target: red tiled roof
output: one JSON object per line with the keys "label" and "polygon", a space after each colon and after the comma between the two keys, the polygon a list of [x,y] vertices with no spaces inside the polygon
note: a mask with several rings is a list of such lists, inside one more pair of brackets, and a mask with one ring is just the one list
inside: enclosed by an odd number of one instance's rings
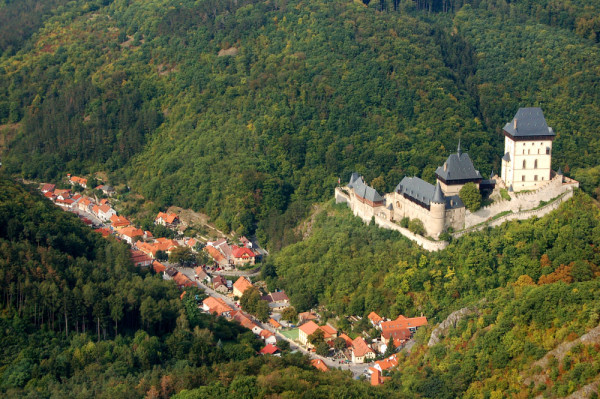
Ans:
{"label": "red tiled roof", "polygon": [[269,337],[274,336],[274,334],[268,330],[264,329],[260,332],[260,336],[264,339],[269,338]]}
{"label": "red tiled roof", "polygon": [[186,287],[190,286],[194,286],[195,285],[185,274],[181,273],[177,273],[173,278],[173,280],[178,284],[176,285]]}
{"label": "red tiled roof", "polygon": [[249,288],[253,286],[245,277],[242,276],[234,283],[233,287],[242,294]]}
{"label": "red tiled roof", "polygon": [[351,338],[347,335],[343,333],[341,334],[340,334],[339,338],[341,338],[345,340],[347,348],[349,346],[352,346],[352,342],[353,342]]}
{"label": "red tiled roof", "polygon": [[261,354],[268,354],[272,355],[278,352],[280,350],[276,346],[272,344],[269,344],[267,345],[258,352]]}
{"label": "red tiled roof", "polygon": [[87,185],[87,179],[76,176],[72,176],[70,179],[70,180],[72,183],[76,183],[82,185]]}
{"label": "red tiled roof", "polygon": [[106,238],[106,237],[110,236],[111,232],[111,230],[107,228],[100,228],[93,230],[99,233],[104,237]]}
{"label": "red tiled roof", "polygon": [[143,263],[151,262],[152,258],[149,257],[144,253],[140,251],[131,250],[130,252],[132,261],[136,266]]}
{"label": "red tiled roof", "polygon": [[101,211],[105,213],[109,212],[111,209],[110,205],[104,204],[98,207],[99,211]]}
{"label": "red tiled roof", "polygon": [[244,258],[246,259],[255,257],[255,255],[253,251],[248,248],[244,247],[242,247],[232,246],[232,253],[235,258]]}
{"label": "red tiled roof", "polygon": [[300,321],[304,321],[313,320],[317,319],[317,317],[314,313],[310,312],[302,312],[298,314],[298,318]]}
{"label": "red tiled roof", "polygon": [[325,363],[320,359],[312,359],[310,364],[319,370],[325,372],[329,370],[329,369]]}
{"label": "red tiled roof", "polygon": [[385,370],[389,369],[398,365],[397,355],[395,354],[394,354],[389,357],[385,359],[375,362],[376,366],[378,364],[382,371]]}

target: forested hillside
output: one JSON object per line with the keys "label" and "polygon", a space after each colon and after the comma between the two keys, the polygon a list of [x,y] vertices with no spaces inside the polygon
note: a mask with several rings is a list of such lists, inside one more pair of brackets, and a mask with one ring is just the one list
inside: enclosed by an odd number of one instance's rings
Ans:
{"label": "forested hillside", "polygon": [[[339,176],[345,181],[351,171],[360,171],[377,190],[391,190],[404,175],[417,175],[430,180],[436,168],[455,147],[459,137],[483,175],[498,167],[502,152],[500,130],[520,106],[543,106],[549,124],[558,132],[554,165],[584,180],[584,188],[590,192],[600,185],[600,175],[594,169],[600,154],[598,138],[598,37],[593,2],[471,1],[386,1],[362,3],[343,0],[284,1],[82,1],[42,2],[48,9],[30,29],[31,39],[5,46],[0,62],[0,124],[0,134],[12,133],[2,159],[10,172],[29,178],[55,179],[66,172],[108,171],[112,181],[125,183],[160,206],[173,204],[207,212],[221,229],[257,233],[273,250],[297,240],[291,228],[303,217],[311,203],[328,199]],[[1,17],[25,21],[27,14],[11,1],[0,8]]]}
{"label": "forested hillside", "polygon": [[311,366],[306,358],[299,355],[286,355],[282,358],[258,357],[256,352],[262,345],[251,331],[224,319],[200,313],[192,296],[188,294],[180,300],[180,292],[173,283],[148,273],[141,273],[130,264],[128,246],[115,240],[106,240],[83,224],[73,215],[60,210],[38,194],[10,181],[0,174],[0,291],[1,295],[0,334],[0,393],[1,397],[166,398],[179,393],[180,398],[250,397],[255,398],[306,394],[319,398],[348,397],[384,397],[390,393],[384,390],[376,391],[341,372],[322,373]]}

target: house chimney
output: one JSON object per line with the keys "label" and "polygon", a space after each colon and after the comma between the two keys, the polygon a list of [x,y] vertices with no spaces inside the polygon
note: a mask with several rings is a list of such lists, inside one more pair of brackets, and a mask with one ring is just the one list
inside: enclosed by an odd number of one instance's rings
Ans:
{"label": "house chimney", "polygon": [[515,118],[514,121],[514,128],[516,131],[517,127],[517,118]]}

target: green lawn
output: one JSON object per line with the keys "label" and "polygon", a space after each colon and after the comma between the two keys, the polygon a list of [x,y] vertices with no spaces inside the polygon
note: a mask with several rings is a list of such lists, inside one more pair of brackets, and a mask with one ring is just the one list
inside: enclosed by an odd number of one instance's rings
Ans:
{"label": "green lawn", "polygon": [[299,329],[297,328],[293,328],[295,329],[285,331],[281,331],[281,334],[290,339],[297,341],[299,340]]}

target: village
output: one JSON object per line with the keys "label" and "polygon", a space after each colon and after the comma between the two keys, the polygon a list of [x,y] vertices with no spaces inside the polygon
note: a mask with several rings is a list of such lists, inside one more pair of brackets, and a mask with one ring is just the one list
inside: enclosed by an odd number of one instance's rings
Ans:
{"label": "village", "polygon": [[[236,322],[254,333],[265,343],[259,354],[277,356],[286,351],[299,351],[310,356],[312,365],[322,371],[337,368],[351,371],[356,378],[367,378],[372,385],[383,384],[389,370],[397,365],[401,349],[411,349],[413,336],[418,328],[428,324],[425,316],[409,318],[400,315],[392,320],[371,312],[365,321],[359,316],[346,317],[348,324],[366,323],[371,331],[342,331],[334,325],[336,321],[321,317],[318,311],[296,312],[284,290],[268,291],[262,282],[250,280],[259,274],[260,267],[256,267],[266,252],[256,243],[243,236],[232,243],[228,236],[212,240],[201,237],[187,237],[181,234],[183,222],[176,213],[159,212],[154,219],[154,224],[163,226],[178,233],[175,238],[155,237],[150,231],[139,228],[124,216],[118,214],[113,206],[115,189],[104,183],[90,189],[87,178],[69,175],[65,179],[72,189],[57,189],[54,184],[41,184],[40,190],[45,197],[64,210],[77,214],[82,221],[104,237],[113,237],[129,244],[132,263],[136,266],[161,275],[163,279],[173,281],[182,292],[181,299],[194,287],[206,293],[196,304],[202,311]],[[253,300],[252,310],[249,304]]]}

